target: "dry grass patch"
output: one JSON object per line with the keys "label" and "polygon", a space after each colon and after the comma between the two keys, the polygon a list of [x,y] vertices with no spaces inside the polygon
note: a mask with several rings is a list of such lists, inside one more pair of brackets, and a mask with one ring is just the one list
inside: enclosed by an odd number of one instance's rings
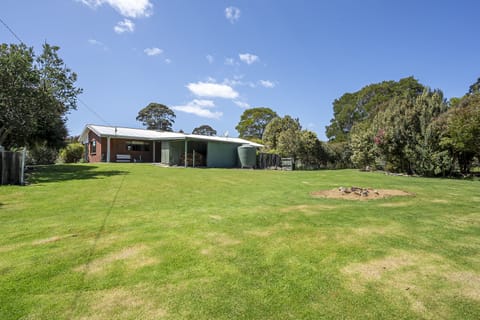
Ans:
{"label": "dry grass patch", "polygon": [[128,290],[124,288],[113,288],[115,289],[103,290],[91,295],[92,299],[89,315],[78,318],[83,320],[110,319],[159,319],[164,318],[167,314],[166,310],[154,304],[152,300],[146,297],[146,294],[140,290]]}
{"label": "dry grass patch", "polygon": [[198,241],[195,243],[199,246],[203,246],[202,247],[199,252],[203,255],[211,255],[215,252],[217,248],[229,248],[236,245],[241,244],[241,240],[235,239],[224,233],[216,233],[212,232],[207,234],[206,235],[206,239],[202,241]]}
{"label": "dry grass patch", "polygon": [[457,283],[459,291],[468,298],[478,301],[480,301],[480,275],[470,272],[454,272],[447,275],[447,279],[451,282]]}
{"label": "dry grass patch", "polygon": [[302,204],[303,205],[288,206],[290,207],[281,208],[279,211],[283,213],[298,212],[309,214],[315,214],[325,210],[331,210],[336,208],[337,207],[331,205],[317,204],[312,205]]}
{"label": "dry grass patch", "polygon": [[258,230],[247,230],[243,232],[247,234],[248,235],[252,235],[257,237],[266,238],[271,236],[274,232],[273,230],[267,229],[260,229]]}
{"label": "dry grass patch", "polygon": [[32,242],[32,245],[42,245],[51,243],[55,242],[69,238],[73,237],[77,237],[77,235],[75,234],[68,234],[70,235],[56,236],[55,236],[43,239],[36,240]]}
{"label": "dry grass patch", "polygon": [[8,245],[0,246],[0,253],[8,252],[21,248],[27,244],[23,243],[18,243],[16,244],[12,244]]}
{"label": "dry grass patch", "polygon": [[375,260],[364,263],[355,263],[348,266],[342,269],[342,272],[347,275],[356,277],[360,282],[368,282],[374,280],[380,280],[384,275],[392,272],[404,267],[414,265],[417,259],[419,258],[414,255],[409,254],[405,253],[402,253],[390,256],[381,259]]}
{"label": "dry grass patch", "polygon": [[346,244],[362,243],[372,237],[385,236],[389,236],[404,235],[405,233],[401,224],[395,223],[390,223],[392,224],[378,226],[374,225],[364,226],[356,228],[335,228],[335,238],[336,242]]}
{"label": "dry grass patch", "polygon": [[435,199],[431,200],[432,203],[436,203],[445,204],[449,203],[450,201],[443,199]]}
{"label": "dry grass patch", "polygon": [[77,235],[75,234],[67,234],[69,235],[55,236],[54,236],[47,238],[35,240],[31,242],[22,242],[10,245],[8,245],[0,246],[0,253],[7,252],[15,250],[32,245],[35,246],[43,245],[57,242],[68,238],[77,237]]}
{"label": "dry grass patch", "polygon": [[382,203],[378,204],[378,207],[387,207],[385,208],[392,207],[404,207],[409,205],[409,203],[407,202],[390,202],[388,203]]}
{"label": "dry grass patch", "polygon": [[200,250],[200,253],[203,255],[210,255],[212,252],[212,248],[204,248]]}
{"label": "dry grass patch", "polygon": [[134,270],[145,266],[152,265],[158,262],[157,259],[150,257],[145,254],[145,251],[147,251],[147,247],[143,245],[136,245],[138,246],[128,247],[114,253],[108,255],[102,258],[96,259],[84,265],[75,268],[75,271],[82,272],[89,274],[94,274],[103,272],[112,266],[115,262],[123,262],[130,269]]}
{"label": "dry grass patch", "polygon": [[449,222],[449,224],[463,229],[469,227],[480,227],[480,213],[470,213],[472,214],[462,215],[450,215],[448,216]]}
{"label": "dry grass patch", "polygon": [[215,245],[224,247],[225,246],[233,246],[241,243],[241,241],[233,238],[223,233],[209,233],[208,236],[213,241]]}
{"label": "dry grass patch", "polygon": [[[429,319],[448,318],[451,311],[437,300],[447,300],[456,296],[461,296],[471,299],[480,300],[480,275],[472,272],[463,271],[459,272],[451,262],[440,256],[421,252],[394,251],[392,254],[380,259],[376,259],[361,263],[355,263],[348,265],[341,270],[346,277],[348,286],[352,291],[359,293],[363,292],[368,288],[374,288],[383,292],[392,299],[400,303],[407,300],[411,309],[422,317]],[[436,286],[439,282],[443,284],[440,287]],[[435,292],[434,298],[431,293]]]}

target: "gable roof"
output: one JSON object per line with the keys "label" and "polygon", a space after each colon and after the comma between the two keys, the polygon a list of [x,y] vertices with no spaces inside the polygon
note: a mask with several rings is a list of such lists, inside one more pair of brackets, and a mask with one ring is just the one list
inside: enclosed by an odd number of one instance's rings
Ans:
{"label": "gable roof", "polygon": [[111,137],[125,139],[133,139],[157,141],[168,140],[182,140],[213,141],[228,143],[243,144],[248,144],[257,147],[262,147],[263,145],[249,141],[244,139],[236,138],[213,136],[209,136],[199,135],[157,131],[153,130],[128,128],[115,126],[107,126],[88,124],[83,131],[79,138],[79,141],[84,142],[88,142],[88,131],[91,131],[100,137]]}

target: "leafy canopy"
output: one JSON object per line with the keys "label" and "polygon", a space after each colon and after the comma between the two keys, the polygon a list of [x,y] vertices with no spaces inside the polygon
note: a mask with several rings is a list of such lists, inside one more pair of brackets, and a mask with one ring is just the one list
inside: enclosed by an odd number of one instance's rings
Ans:
{"label": "leafy canopy", "polygon": [[192,133],[193,134],[209,136],[213,136],[217,135],[217,131],[212,128],[211,126],[207,125],[201,125],[193,130]]}
{"label": "leafy canopy", "polygon": [[49,147],[59,148],[64,145],[64,140],[67,134],[66,124],[66,113],[76,109],[77,97],[83,90],[74,86],[77,79],[76,74],[66,67],[63,61],[58,55],[59,47],[45,43],[42,48],[42,54],[37,57],[32,47],[28,47],[23,44],[0,44],[0,143],[8,148],[26,146],[31,147],[39,143],[45,143]]}
{"label": "leafy canopy", "polygon": [[463,97],[458,104],[450,109],[445,115],[442,129],[441,145],[450,150],[455,158],[459,162],[460,168],[463,173],[468,173],[472,162],[475,156],[480,158],[480,93],[470,94]]}
{"label": "leafy canopy", "polygon": [[265,129],[269,122],[277,116],[276,112],[269,108],[261,107],[257,108],[253,108],[245,110],[241,116],[240,121],[236,127],[237,132],[238,130],[240,138],[251,139],[253,138],[261,140],[263,136]]}
{"label": "leafy canopy", "polygon": [[366,86],[354,93],[346,93],[333,102],[334,117],[326,128],[326,135],[330,141],[341,142],[348,141],[350,133],[354,125],[367,119],[371,119],[389,103],[393,98],[400,97],[411,100],[422,94],[425,87],[412,77],[408,77],[397,81],[386,81],[379,83]]}
{"label": "leafy canopy", "polygon": [[291,116],[287,115],[284,118],[276,117],[269,122],[265,129],[263,136],[263,141],[267,150],[271,152],[279,152],[283,156],[294,156],[295,142],[297,135],[301,130],[301,126],[298,118],[294,120]]}
{"label": "leafy canopy", "polygon": [[139,112],[135,120],[139,121],[150,130],[169,131],[173,131],[172,127],[175,121],[176,114],[168,107],[162,104],[156,103],[150,103],[149,105],[139,111]]}

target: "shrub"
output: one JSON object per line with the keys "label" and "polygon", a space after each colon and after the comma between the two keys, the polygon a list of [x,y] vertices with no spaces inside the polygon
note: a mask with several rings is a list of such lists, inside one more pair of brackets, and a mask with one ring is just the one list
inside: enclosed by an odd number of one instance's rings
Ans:
{"label": "shrub", "polygon": [[78,143],[70,143],[63,149],[60,152],[59,158],[60,162],[67,163],[75,163],[80,161],[83,157],[84,150],[84,146],[82,144]]}
{"label": "shrub", "polygon": [[58,151],[54,148],[50,147],[45,143],[36,144],[30,149],[27,152],[26,165],[44,165],[51,164],[55,163],[58,155]]}

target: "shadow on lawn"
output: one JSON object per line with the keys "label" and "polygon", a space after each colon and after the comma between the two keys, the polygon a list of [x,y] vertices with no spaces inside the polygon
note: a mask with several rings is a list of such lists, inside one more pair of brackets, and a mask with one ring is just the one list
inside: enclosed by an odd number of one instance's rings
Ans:
{"label": "shadow on lawn", "polygon": [[56,182],[71,180],[80,180],[99,179],[119,175],[124,175],[129,173],[127,171],[117,170],[96,170],[99,166],[85,165],[47,165],[43,166],[39,166],[29,167],[27,172],[28,176],[27,180],[29,184],[34,184]]}

